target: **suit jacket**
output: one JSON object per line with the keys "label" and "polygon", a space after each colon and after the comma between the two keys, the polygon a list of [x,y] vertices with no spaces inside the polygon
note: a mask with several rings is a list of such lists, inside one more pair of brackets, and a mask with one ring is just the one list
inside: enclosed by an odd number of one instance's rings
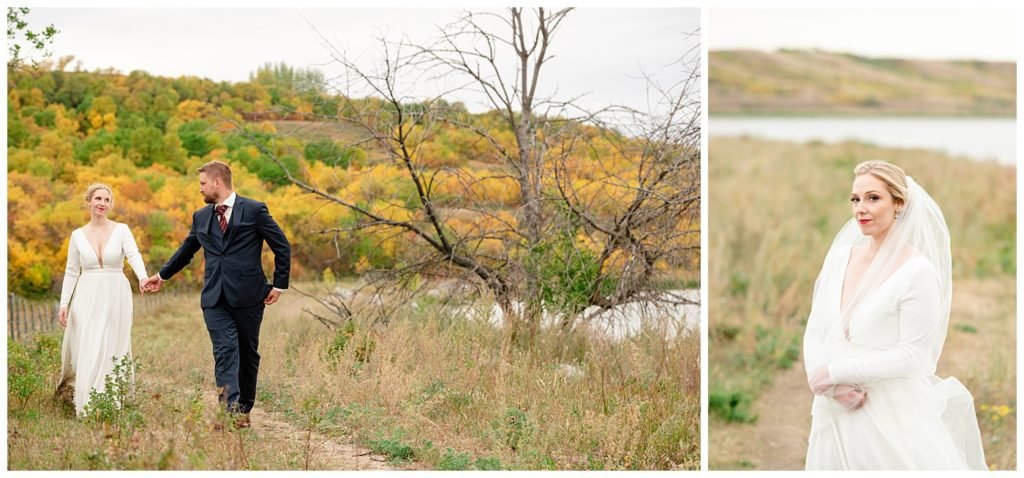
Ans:
{"label": "suit jacket", "polygon": [[273,288],[287,289],[290,270],[290,245],[283,232],[271,216],[265,203],[236,195],[226,237],[221,232],[212,204],[193,213],[191,229],[184,242],[159,272],[161,278],[167,280],[189,264],[200,247],[204,250],[205,262],[205,271],[201,302],[203,308],[213,307],[222,294],[230,307],[248,307],[262,302],[272,287],[267,283],[262,268],[261,256],[264,242],[269,245],[274,254],[275,268],[273,278]]}

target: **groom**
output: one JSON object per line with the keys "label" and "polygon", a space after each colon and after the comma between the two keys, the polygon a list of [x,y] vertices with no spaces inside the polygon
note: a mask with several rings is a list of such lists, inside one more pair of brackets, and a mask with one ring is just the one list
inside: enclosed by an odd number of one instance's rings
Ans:
{"label": "groom", "polygon": [[[249,414],[254,405],[260,356],[257,352],[260,328],[265,306],[275,303],[283,290],[287,289],[290,269],[290,245],[283,232],[271,216],[265,203],[236,195],[232,188],[231,170],[227,164],[213,160],[199,168],[200,191],[207,206],[193,213],[191,228],[182,245],[157,274],[145,280],[143,286],[149,291],[158,291],[162,283],[187,266],[200,247],[204,249],[205,271],[201,302],[205,322],[212,342],[217,386],[220,391],[219,401],[226,406],[228,412],[240,414],[234,421],[237,428],[248,428],[250,424]],[[262,269],[261,254],[264,240],[274,253],[275,267],[272,286],[267,283]]]}

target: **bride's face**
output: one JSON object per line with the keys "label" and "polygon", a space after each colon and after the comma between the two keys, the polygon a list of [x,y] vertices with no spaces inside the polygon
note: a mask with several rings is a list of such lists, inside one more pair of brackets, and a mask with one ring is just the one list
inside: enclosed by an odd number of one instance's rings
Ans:
{"label": "bride's face", "polygon": [[104,189],[97,189],[93,194],[89,201],[88,206],[91,215],[96,216],[105,216],[108,212],[111,206],[111,196],[110,192]]}
{"label": "bride's face", "polygon": [[863,234],[869,236],[875,236],[887,233],[895,220],[895,215],[898,207],[883,181],[871,174],[862,174],[854,179],[850,200],[853,214]]}

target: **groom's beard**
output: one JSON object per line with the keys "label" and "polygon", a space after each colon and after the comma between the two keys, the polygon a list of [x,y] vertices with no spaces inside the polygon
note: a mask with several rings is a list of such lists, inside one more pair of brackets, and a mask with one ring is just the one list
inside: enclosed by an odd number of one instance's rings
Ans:
{"label": "groom's beard", "polygon": [[203,197],[204,203],[208,204],[212,204],[216,203],[216,198],[203,194]]}

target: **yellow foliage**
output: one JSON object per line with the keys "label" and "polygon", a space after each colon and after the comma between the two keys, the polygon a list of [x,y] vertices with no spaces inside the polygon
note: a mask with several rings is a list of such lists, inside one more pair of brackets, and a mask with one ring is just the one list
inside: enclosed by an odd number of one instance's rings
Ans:
{"label": "yellow foliage", "polygon": [[596,253],[600,253],[603,249],[603,245],[594,240],[590,235],[588,235],[581,231],[576,235],[575,242],[577,249],[581,249]]}
{"label": "yellow foliage", "polygon": [[79,132],[80,125],[77,119],[73,114],[69,115],[62,104],[52,104],[47,108],[55,111],[55,131],[60,135],[66,137],[72,137],[81,136]]}
{"label": "yellow foliage", "polygon": [[22,90],[9,88],[8,93],[8,106],[16,110],[20,110],[22,106]]}
{"label": "yellow foliage", "polygon": [[73,146],[68,138],[64,138],[55,132],[51,131],[41,135],[39,144],[35,149],[36,153],[50,161],[56,166],[59,162],[66,161],[70,161],[73,155]]}
{"label": "yellow foliage", "polygon": [[229,121],[221,121],[215,124],[215,130],[222,134],[226,133],[230,133],[236,130],[236,125]]}
{"label": "yellow foliage", "polygon": [[86,115],[93,132],[103,129],[113,132],[116,128],[116,118],[117,106],[109,96],[100,96],[94,99]]}
{"label": "yellow foliage", "polygon": [[603,263],[603,267],[608,270],[615,271],[621,271],[629,261],[629,254],[620,249],[615,249]]}
{"label": "yellow foliage", "polygon": [[365,273],[366,271],[370,270],[371,266],[370,262],[365,256],[361,256],[356,263],[354,267],[355,272],[359,274]]}
{"label": "yellow foliage", "polygon": [[204,102],[188,99],[179,103],[176,108],[178,118],[185,122],[200,119],[204,117],[209,113],[210,105]]}
{"label": "yellow foliage", "polygon": [[22,106],[34,106],[42,108],[45,107],[46,103],[45,97],[42,91],[38,88],[33,87],[26,96],[22,98]]}
{"label": "yellow foliage", "polygon": [[254,130],[261,133],[270,134],[277,134],[277,129],[275,125],[269,121],[264,121],[254,125]]}
{"label": "yellow foliage", "polygon": [[[470,188],[472,196],[486,203],[509,206],[515,205],[520,201],[521,193],[518,182],[514,178],[508,177],[485,177],[474,182]],[[483,174],[490,174],[484,170]]]}
{"label": "yellow foliage", "polygon": [[[92,177],[94,181],[110,183],[111,176],[123,176],[130,177],[134,175],[137,171],[135,166],[130,159],[125,158],[118,151],[101,157],[95,160],[93,169],[94,173],[83,172],[83,177]],[[111,184],[112,188],[115,185]]]}

